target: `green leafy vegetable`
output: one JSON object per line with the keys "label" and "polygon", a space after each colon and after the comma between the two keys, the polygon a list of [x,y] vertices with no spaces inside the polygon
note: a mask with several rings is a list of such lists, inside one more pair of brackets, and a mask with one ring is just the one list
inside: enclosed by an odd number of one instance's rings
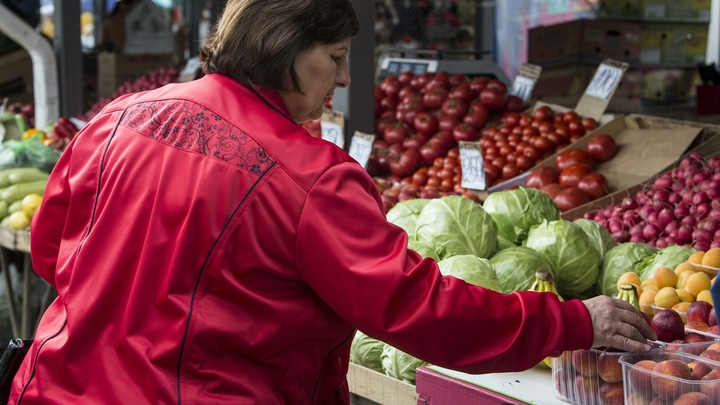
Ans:
{"label": "green leafy vegetable", "polygon": [[606,252],[617,245],[611,234],[597,222],[583,218],[574,221],[573,224],[580,227],[585,233],[593,245],[603,258]]}
{"label": "green leafy vegetable", "polygon": [[560,219],[560,213],[558,207],[547,194],[532,188],[517,188],[517,189],[498,192],[490,194],[483,204],[484,208],[496,222],[498,227],[498,235],[516,244],[521,242],[526,238],[530,228],[545,221],[552,221]]}
{"label": "green leafy vegetable", "polygon": [[497,251],[497,227],[491,216],[478,204],[467,198],[453,195],[437,199],[432,199],[423,209],[417,220],[417,237],[432,244],[441,260],[452,256],[469,254],[485,258],[491,257]]}
{"label": "green leafy vegetable", "polygon": [[381,358],[382,360],[383,370],[385,374],[394,378],[411,384],[415,384],[416,378],[416,370],[418,367],[430,364],[412,356],[397,349],[392,346],[385,344],[383,350]]}
{"label": "green leafy vegetable", "polygon": [[424,258],[430,257],[438,262],[440,260],[432,245],[426,241],[416,240],[408,240],[408,248],[409,248],[415,251],[419,254]]}
{"label": "green leafy vegetable", "polygon": [[385,343],[376,339],[370,337],[359,331],[357,331],[352,343],[350,351],[350,361],[354,363],[381,373],[384,373],[381,357]]}
{"label": "green leafy vegetable", "polygon": [[510,241],[502,237],[498,236],[498,251],[514,247],[516,247],[516,245]]}
{"label": "green leafy vegetable", "polygon": [[651,256],[647,257],[636,265],[635,272],[639,274],[642,281],[652,278],[656,269],[664,266],[674,270],[678,265],[688,259],[691,254],[697,252],[697,250],[691,247],[674,245],[670,245]]}
{"label": "green leafy vegetable", "polygon": [[438,263],[440,270],[443,275],[456,277],[465,281],[468,283],[480,286],[500,292],[502,292],[502,288],[492,265],[489,260],[472,255],[461,255],[451,257],[443,260]]}
{"label": "green leafy vegetable", "polygon": [[556,287],[563,298],[574,298],[592,287],[596,282],[599,270],[600,255],[581,228],[568,221],[559,220],[550,222],[544,222],[530,230],[525,246],[538,252],[550,266],[554,279]]}
{"label": "green leafy vegetable", "polygon": [[550,267],[540,254],[529,248],[525,247],[511,247],[498,252],[489,260],[493,266],[503,292],[508,293],[515,291],[522,291],[530,289],[535,280],[535,272],[542,270],[546,270],[553,273]]}
{"label": "green leafy vegetable", "polygon": [[409,239],[416,239],[416,234],[417,220],[418,216],[422,210],[430,201],[429,199],[412,199],[397,203],[386,215],[386,219],[390,222],[402,228],[407,232]]}
{"label": "green leafy vegetable", "polygon": [[655,254],[658,250],[644,243],[636,243],[628,242],[616,246],[607,251],[603,259],[598,280],[598,286],[602,295],[612,296],[618,292],[617,285],[617,281],[621,275],[627,272],[634,271],[637,264],[646,258]]}

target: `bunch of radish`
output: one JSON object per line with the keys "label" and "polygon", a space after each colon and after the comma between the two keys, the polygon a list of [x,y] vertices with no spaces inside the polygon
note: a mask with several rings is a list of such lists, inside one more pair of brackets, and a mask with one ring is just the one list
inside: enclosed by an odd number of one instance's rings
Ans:
{"label": "bunch of radish", "polygon": [[671,244],[692,246],[701,251],[720,246],[720,158],[712,157],[706,160],[701,154],[695,152],[682,159],[676,168],[659,176],[633,196],[624,197],[618,204],[585,213],[584,217],[598,222],[609,231],[617,242],[644,242],[662,249]]}

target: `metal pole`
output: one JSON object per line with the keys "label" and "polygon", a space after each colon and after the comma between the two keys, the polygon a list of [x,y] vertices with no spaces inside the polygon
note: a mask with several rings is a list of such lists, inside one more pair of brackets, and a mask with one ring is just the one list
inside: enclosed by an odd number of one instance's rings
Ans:
{"label": "metal pole", "polygon": [[198,56],[200,43],[199,29],[201,10],[200,0],[186,0],[185,14],[187,25],[188,33],[190,58]]}
{"label": "metal pole", "polygon": [[107,14],[107,0],[93,0],[93,6],[94,12],[93,25],[95,41],[95,46],[98,47],[101,41],[102,29],[105,18]]}
{"label": "metal pole", "polygon": [[9,315],[13,336],[18,337],[20,336],[20,327],[17,315],[17,310],[15,304],[15,297],[9,272],[9,266],[7,254],[4,248],[0,247],[0,270],[3,274],[3,277],[6,284]]}
{"label": "metal pole", "polygon": [[373,1],[363,0],[352,0],[361,28],[359,34],[352,40],[352,48],[349,59],[349,68],[351,76],[351,87],[344,89],[336,89],[333,101],[333,109],[341,111],[345,114],[346,122],[345,145],[349,149],[351,137],[357,131],[369,134],[374,134],[374,98],[373,94],[375,66],[374,61],[374,19],[375,7]]}
{"label": "metal pole", "polygon": [[73,116],[83,112],[82,81],[82,75],[83,69],[80,36],[80,1],[56,1],[54,11],[54,45],[58,63],[60,95],[60,110],[62,115]]}
{"label": "metal pole", "polygon": [[495,0],[475,0],[476,7],[475,18],[475,50],[487,52],[481,55],[481,60],[495,60],[495,42],[494,37],[495,25],[494,21],[495,15]]}

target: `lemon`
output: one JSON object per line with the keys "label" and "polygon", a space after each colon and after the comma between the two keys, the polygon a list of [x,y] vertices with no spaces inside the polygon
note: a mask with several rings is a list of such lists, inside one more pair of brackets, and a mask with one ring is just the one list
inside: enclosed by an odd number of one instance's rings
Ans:
{"label": "lemon", "polygon": [[19,230],[20,229],[24,229],[30,226],[30,219],[24,211],[18,211],[13,213],[9,217],[9,222],[8,224],[10,228]]}
{"label": "lemon", "polygon": [[29,194],[22,199],[21,210],[29,217],[27,218],[32,218],[39,207],[42,201],[42,196],[32,193],[34,194]]}

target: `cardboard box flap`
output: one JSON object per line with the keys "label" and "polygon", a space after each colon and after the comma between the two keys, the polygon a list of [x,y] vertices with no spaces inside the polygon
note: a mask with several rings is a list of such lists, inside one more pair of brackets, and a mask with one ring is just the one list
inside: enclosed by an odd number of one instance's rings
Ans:
{"label": "cardboard box flap", "polygon": [[617,153],[610,161],[596,165],[596,172],[603,174],[611,186],[610,192],[621,190],[646,180],[677,160],[690,145],[700,132],[702,128],[685,128],[665,129],[661,130],[655,129],[623,129],[614,137],[619,148]]}

